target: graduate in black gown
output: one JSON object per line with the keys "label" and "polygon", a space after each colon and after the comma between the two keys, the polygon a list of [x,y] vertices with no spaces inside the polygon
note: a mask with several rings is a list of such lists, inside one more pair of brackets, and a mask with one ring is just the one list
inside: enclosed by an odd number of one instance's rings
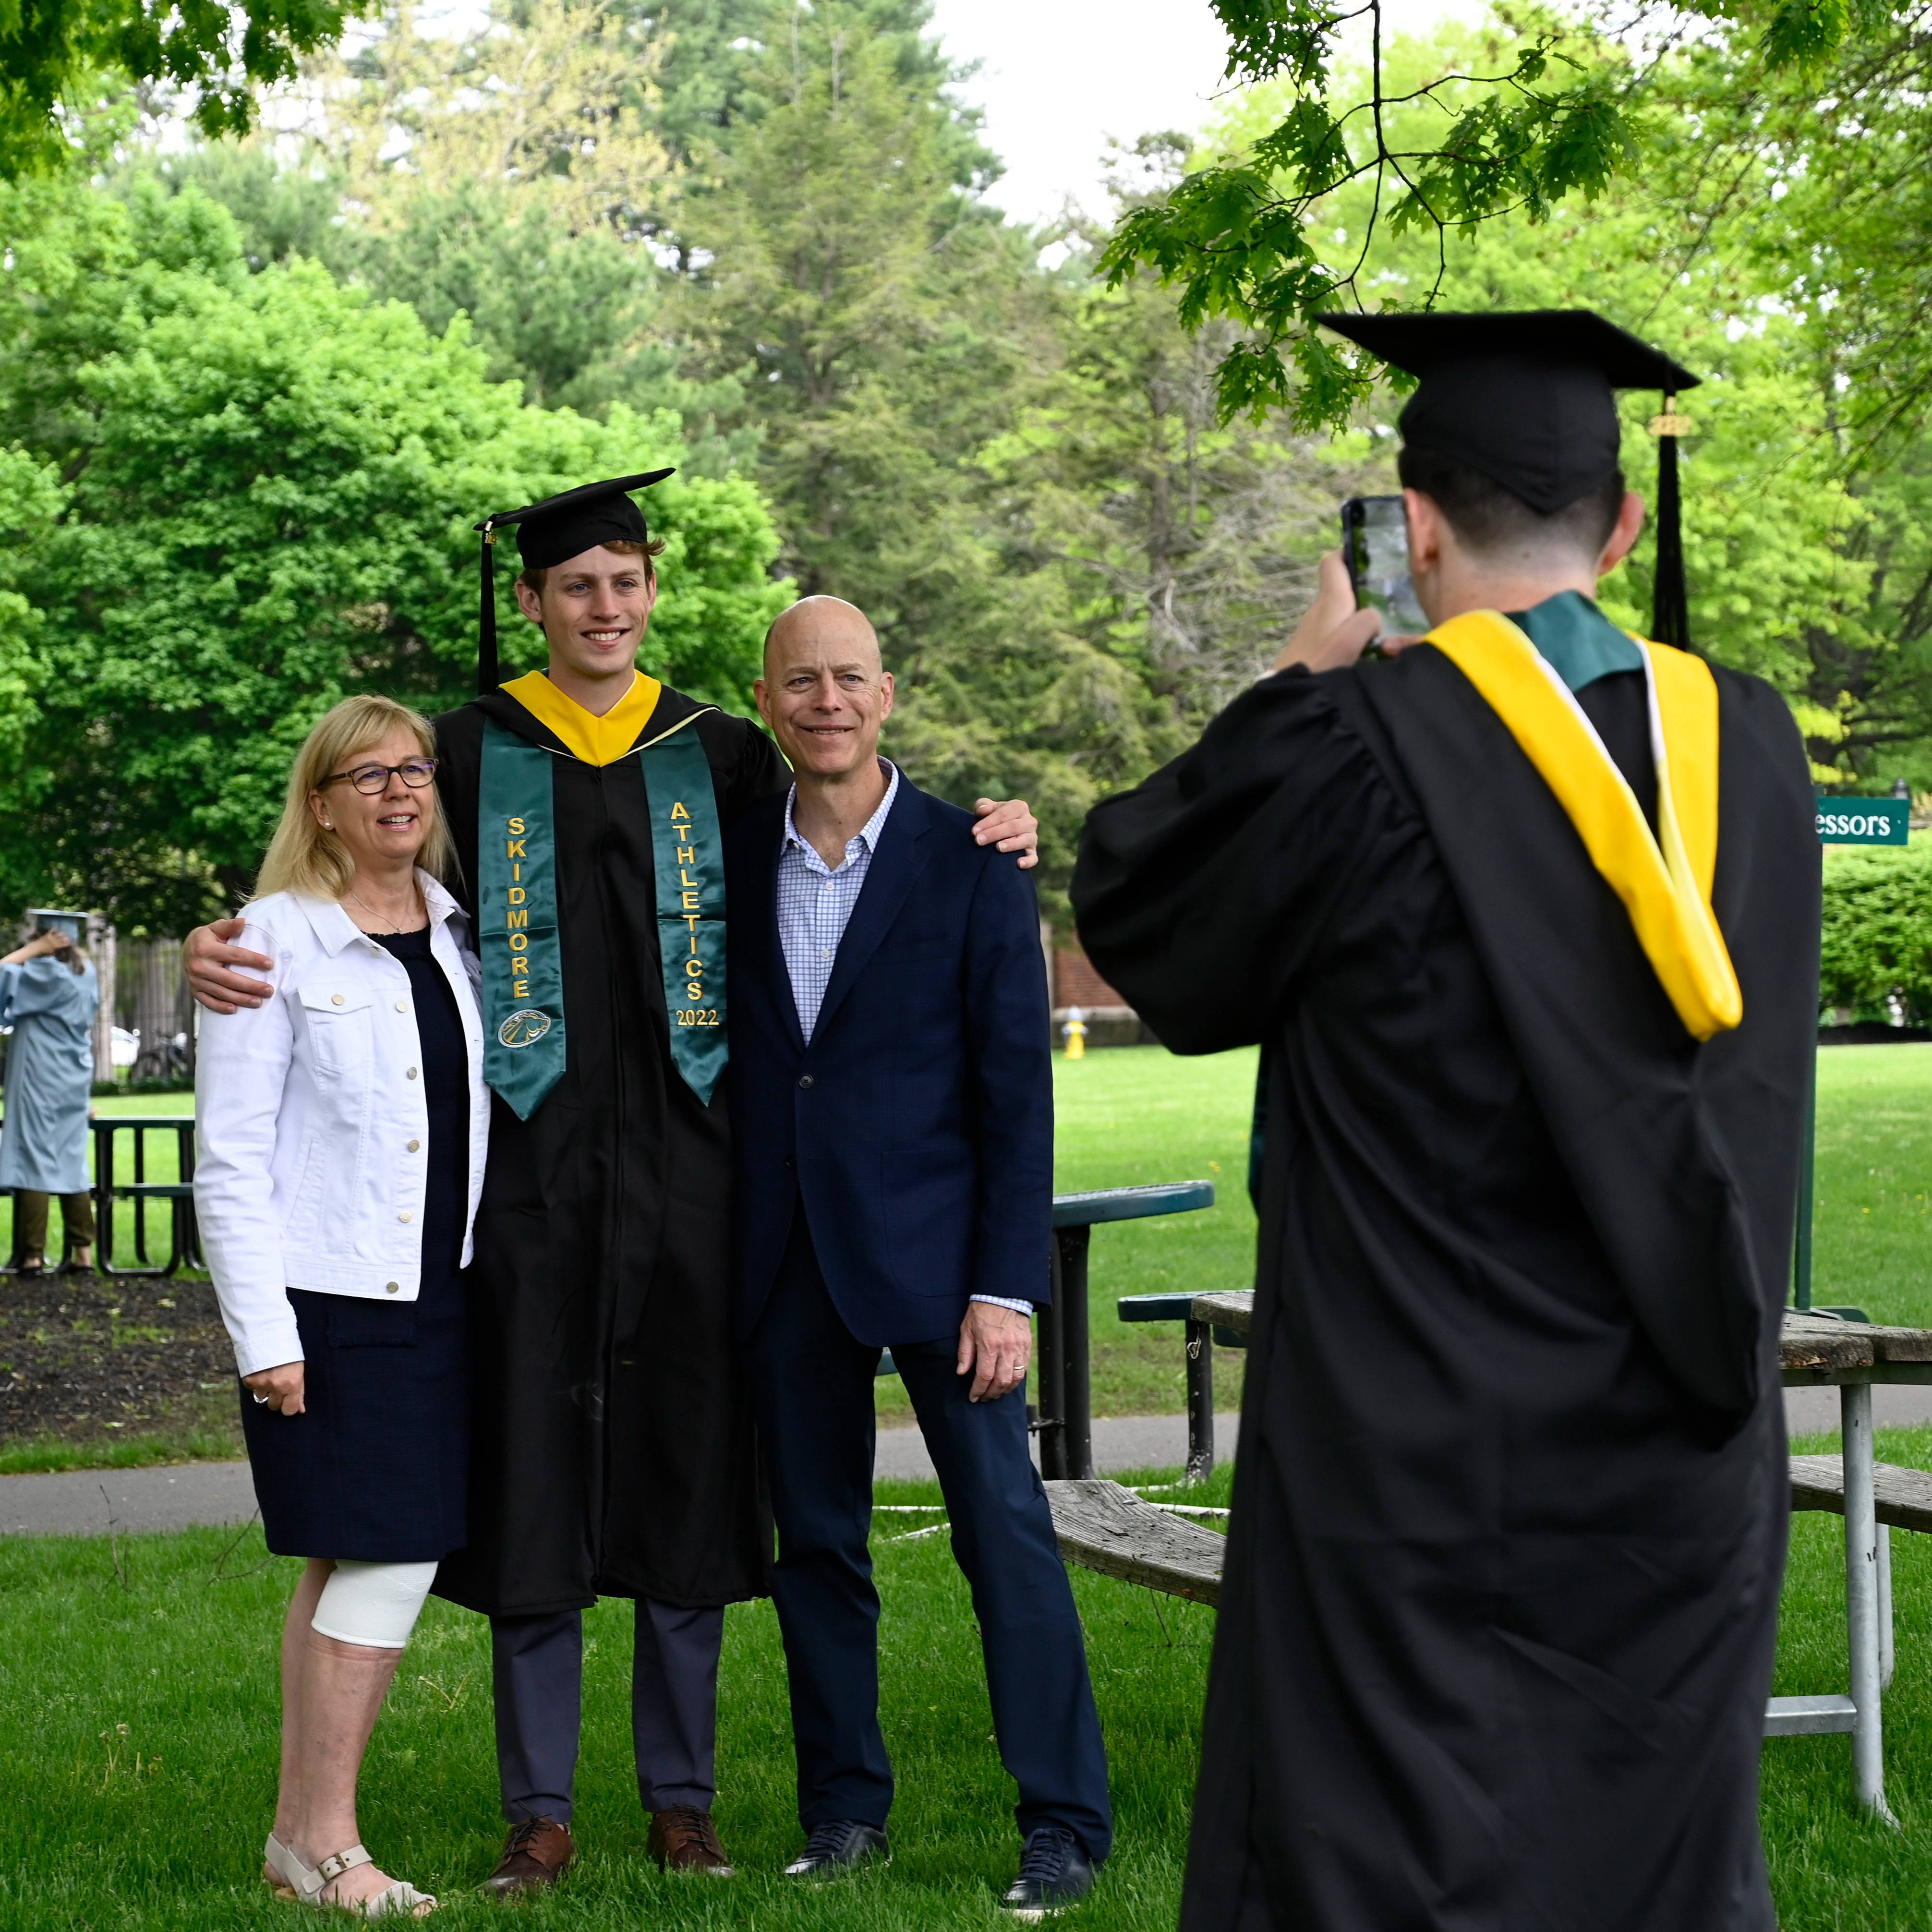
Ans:
{"label": "graduate in black gown", "polygon": [[1788,1514],[1776,1339],[1789,1262],[1816,994],[1820,880],[1807,757],[1786,705],[1762,682],[1630,639],[1600,615],[1592,593],[1635,540],[1643,506],[1623,489],[1612,386],[1690,387],[1688,374],[1594,316],[1339,317],[1334,325],[1423,380],[1402,417],[1412,568],[1430,638],[1374,658],[1339,559],[1278,670],[1226,710],[1191,752],[1090,817],[1072,895],[1094,964],[1177,1052],[1263,1044],[1265,1090],[1256,1316],[1182,1920],[1184,1931],[1776,1932],[1756,1822],[1758,1760]]}

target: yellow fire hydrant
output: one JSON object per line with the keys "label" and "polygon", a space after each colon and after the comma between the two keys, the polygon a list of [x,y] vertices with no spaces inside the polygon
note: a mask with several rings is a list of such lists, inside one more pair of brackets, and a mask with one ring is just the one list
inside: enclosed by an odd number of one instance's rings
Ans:
{"label": "yellow fire hydrant", "polygon": [[1085,1053],[1084,1041],[1087,1029],[1081,1008],[1076,1006],[1068,1010],[1068,1017],[1063,1027],[1065,1044],[1064,1058],[1070,1060],[1083,1059]]}

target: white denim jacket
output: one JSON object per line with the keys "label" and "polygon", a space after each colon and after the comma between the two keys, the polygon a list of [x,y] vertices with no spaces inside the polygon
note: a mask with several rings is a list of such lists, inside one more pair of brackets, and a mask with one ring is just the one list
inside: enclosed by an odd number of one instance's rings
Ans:
{"label": "white denim jacket", "polygon": [[[257,1009],[201,1014],[197,1047],[196,1207],[202,1241],[242,1376],[302,1357],[289,1288],[366,1298],[414,1300],[418,1290],[428,1132],[418,1035],[407,969],[332,901],[286,892],[268,895],[249,905],[240,945],[273,958],[273,994]],[[487,1148],[490,1099],[483,1079],[479,965],[466,943],[467,919],[439,882],[418,871],[430,921],[431,951],[456,998],[467,1042],[470,1091],[469,1190],[462,1262],[470,1264]]]}

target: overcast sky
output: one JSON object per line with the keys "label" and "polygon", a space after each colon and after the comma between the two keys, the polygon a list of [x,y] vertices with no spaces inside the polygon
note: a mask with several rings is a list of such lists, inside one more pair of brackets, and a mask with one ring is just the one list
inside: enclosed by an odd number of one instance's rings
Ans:
{"label": "overcast sky", "polygon": [[[962,92],[986,112],[986,139],[1007,166],[991,199],[1016,219],[1042,220],[1057,214],[1068,194],[1096,214],[1106,212],[1101,158],[1109,136],[1130,143],[1143,133],[1175,128],[1192,134],[1212,116],[1226,56],[1226,36],[1205,0],[936,0],[932,27],[956,59],[984,64]],[[1474,0],[1395,0],[1384,7],[1384,22],[1396,31],[1415,31],[1446,15],[1474,17]]]}

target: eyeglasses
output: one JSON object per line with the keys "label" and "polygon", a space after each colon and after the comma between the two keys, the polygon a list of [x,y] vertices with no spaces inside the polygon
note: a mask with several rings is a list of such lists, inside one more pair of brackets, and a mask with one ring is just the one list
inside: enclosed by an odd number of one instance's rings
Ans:
{"label": "eyeglasses", "polygon": [[418,758],[398,766],[388,766],[374,764],[325,777],[317,788],[346,779],[361,794],[374,796],[386,790],[391,776],[400,776],[407,787],[419,789],[432,783],[439,762],[433,758]]}

